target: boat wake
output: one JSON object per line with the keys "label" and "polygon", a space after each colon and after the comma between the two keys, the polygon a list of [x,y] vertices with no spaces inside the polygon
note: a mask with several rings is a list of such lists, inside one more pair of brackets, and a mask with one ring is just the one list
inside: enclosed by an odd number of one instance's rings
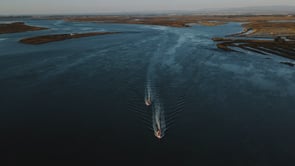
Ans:
{"label": "boat wake", "polygon": [[[159,74],[159,71],[167,70],[167,66],[173,68],[171,72],[175,73],[176,59],[176,55],[177,49],[183,45],[186,40],[186,38],[179,36],[178,40],[173,47],[166,47],[169,40],[169,32],[164,31],[161,37],[165,40],[162,40],[157,44],[157,48],[155,49],[154,54],[151,58],[149,64],[147,71],[146,77],[146,81],[144,87],[143,94],[138,93],[132,103],[131,101],[129,106],[130,110],[137,113],[140,118],[153,133],[156,138],[161,139],[165,136],[168,130],[173,125],[178,114],[183,111],[185,102],[184,101],[185,97],[175,98],[174,96],[178,94],[168,95],[164,90],[169,93],[173,91],[170,86],[160,81],[164,77]],[[173,101],[169,100],[172,96]],[[142,100],[137,100],[141,98]]]}
{"label": "boat wake", "polygon": [[139,93],[136,93],[136,95],[133,99],[129,101],[129,110],[130,110],[138,115],[139,119],[145,124],[147,128],[151,130],[156,138],[161,139],[165,136],[169,128],[173,125],[178,114],[183,111],[185,103],[185,97],[179,97],[176,102],[173,102],[173,107],[169,107],[168,111],[165,110],[164,104],[161,99],[161,97],[159,94],[159,88],[153,85],[152,81],[148,81],[145,86],[145,90],[143,95],[144,97],[144,102],[138,98],[141,98]]}

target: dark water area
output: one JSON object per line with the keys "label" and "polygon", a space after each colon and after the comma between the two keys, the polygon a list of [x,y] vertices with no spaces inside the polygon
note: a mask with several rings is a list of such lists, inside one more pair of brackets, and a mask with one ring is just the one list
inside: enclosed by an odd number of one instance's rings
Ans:
{"label": "dark water area", "polygon": [[[234,23],[213,27],[195,26],[188,28],[178,28],[144,25],[77,23],[41,20],[25,20],[26,24],[49,27],[49,30],[0,35],[0,126],[1,130],[0,143],[1,160],[20,161],[49,165],[60,163],[84,165],[87,161],[95,165],[113,165],[117,163],[133,165],[166,165],[170,164],[207,166],[216,165],[251,166],[294,165],[295,161],[295,84],[295,68],[278,63],[289,60],[271,55],[267,57],[251,52],[226,52],[216,49],[212,37],[227,35],[241,31],[240,24]],[[166,113],[170,112],[180,96],[186,95],[184,110],[179,115],[162,140],[156,138],[151,130],[127,107],[131,98],[137,97],[144,102],[144,89],[148,72],[154,76]],[[75,39],[35,46],[18,43],[21,38],[47,34],[85,32],[94,31],[119,31],[124,33]]]}

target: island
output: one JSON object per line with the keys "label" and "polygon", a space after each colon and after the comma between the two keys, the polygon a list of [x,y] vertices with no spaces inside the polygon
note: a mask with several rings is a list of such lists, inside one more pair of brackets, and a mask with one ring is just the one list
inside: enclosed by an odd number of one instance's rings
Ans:
{"label": "island", "polygon": [[21,22],[12,22],[14,23],[0,24],[0,34],[13,33],[25,32],[30,31],[35,31],[48,29],[48,28],[32,26],[26,25],[25,23]]}
{"label": "island", "polygon": [[[223,37],[216,37],[211,39],[217,43],[217,48],[227,51],[238,51],[235,48],[241,49],[258,53],[263,55],[267,55],[272,54],[295,60],[295,22],[287,22],[265,21],[261,21],[257,22],[252,22],[243,24],[244,30],[240,33],[230,35]],[[287,64],[286,62],[282,64]]]}
{"label": "island", "polygon": [[[255,52],[264,55],[268,55],[273,54],[295,60],[295,15],[141,15],[137,16],[133,15],[93,15],[79,16],[43,16],[37,19],[62,20],[72,22],[82,22],[105,23],[137,24],[152,25],[167,26],[175,28],[187,28],[196,24],[206,26],[219,26],[231,22],[239,22],[244,29],[239,33],[235,33],[225,36],[215,36],[211,39],[216,42],[217,49],[218,48],[225,51],[239,51],[243,50]],[[20,40],[20,42],[28,44],[39,44],[70,39],[84,37],[117,33],[119,32],[91,32],[82,34],[78,33],[74,34],[62,34],[39,36]],[[14,23],[10,24],[2,24],[0,28],[0,32],[5,33],[45,29],[40,27],[33,27],[26,25],[23,23]]]}
{"label": "island", "polygon": [[156,25],[180,28],[190,27],[195,24],[206,26],[218,26],[230,22],[240,22],[243,28],[243,31],[239,33],[226,36],[219,36],[212,38],[216,43],[217,48],[227,51],[237,51],[241,49],[258,53],[264,55],[274,54],[291,59],[295,59],[295,15],[159,15],[157,16],[77,16],[51,17],[47,19],[62,19],[66,21],[74,21],[104,23],[113,23],[136,24]]}
{"label": "island", "polygon": [[46,43],[59,41],[66,40],[70,39],[79,38],[87,37],[101,35],[114,34],[121,33],[119,32],[90,32],[86,33],[79,33],[61,34],[47,35],[39,36],[28,38],[21,39],[20,42],[26,44],[30,44],[35,45],[44,44]]}

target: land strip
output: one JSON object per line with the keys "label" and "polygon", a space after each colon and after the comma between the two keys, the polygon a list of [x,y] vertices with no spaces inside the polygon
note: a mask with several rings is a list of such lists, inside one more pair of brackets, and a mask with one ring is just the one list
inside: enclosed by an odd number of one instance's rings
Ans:
{"label": "land strip", "polygon": [[112,34],[121,33],[119,32],[91,32],[87,33],[77,33],[65,34],[61,34],[47,35],[34,37],[22,39],[20,41],[21,43],[28,44],[36,45],[43,44],[51,42],[55,42],[65,40],[77,38],[80,38],[93,36],[102,35]]}
{"label": "land strip", "polygon": [[[266,55],[273,54],[285,57],[290,59],[294,59],[295,53],[294,51],[295,47],[295,15],[209,15],[211,16],[203,15],[163,15],[161,16],[52,16],[40,18],[41,19],[55,19],[69,21],[105,23],[141,24],[150,25],[158,25],[182,28],[180,27],[188,27],[194,24],[198,24],[208,26],[222,25],[228,22],[241,22],[243,29],[243,31],[239,33],[226,36],[222,36],[213,38],[218,48],[228,51],[240,51],[241,49]],[[21,40],[22,43],[33,44],[41,44],[56,41],[104,34],[95,32],[94,33],[78,34],[64,34],[40,36]],[[21,23],[12,23],[10,29],[7,24],[1,24],[0,29],[0,33],[6,33],[21,32],[25,31],[47,29],[45,28],[28,26]],[[106,34],[115,33],[113,32],[106,32]]]}
{"label": "land strip", "polygon": [[209,26],[220,25],[229,22],[243,22],[241,23],[250,22],[259,22],[264,21],[262,22],[271,21],[286,21],[295,20],[295,16],[291,15],[258,15],[260,16],[254,15],[212,15],[208,16],[204,15],[165,15],[161,16],[78,16],[48,17],[45,19],[63,19],[66,21],[75,21],[105,23],[113,23],[136,24],[159,25],[165,26],[178,27],[188,27],[192,24],[199,24]]}
{"label": "land strip", "polygon": [[295,41],[286,41],[282,39],[277,38],[273,40],[250,40],[244,39],[224,38],[213,38],[214,41],[218,42],[217,47],[223,50],[228,51],[234,51],[234,48],[238,48],[254,52],[265,55],[272,54],[278,55],[287,58],[295,60]]}
{"label": "land strip", "polygon": [[15,23],[1,24],[0,25],[0,34],[13,33],[25,32],[30,31],[34,31],[43,30],[47,29],[47,28],[32,26],[27,25],[22,22],[13,22]]}
{"label": "land strip", "polygon": [[[272,54],[295,60],[295,22],[290,20],[277,21],[271,20],[273,21],[256,21],[243,24],[244,30],[240,33],[234,34],[223,37],[216,37],[211,39],[216,42],[217,47],[223,50],[228,51],[236,51],[241,49],[243,50],[255,52],[264,55],[268,55]],[[288,62],[281,63],[291,66],[295,66]]]}

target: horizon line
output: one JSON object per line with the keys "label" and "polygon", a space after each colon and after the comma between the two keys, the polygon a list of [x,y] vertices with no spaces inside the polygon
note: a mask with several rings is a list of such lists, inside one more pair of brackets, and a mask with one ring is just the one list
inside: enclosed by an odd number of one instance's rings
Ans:
{"label": "horizon line", "polygon": [[[268,12],[270,13],[266,15],[271,15],[271,12],[277,12],[274,14],[278,14],[280,12],[286,14],[295,14],[295,5],[266,5],[262,6],[254,6],[236,7],[232,7],[226,8],[228,7],[212,8],[204,8],[187,10],[185,9],[177,9],[157,10],[135,11],[93,11],[89,12],[85,11],[73,12],[68,12],[60,13],[62,12],[50,13],[30,13],[8,14],[1,14],[0,12],[0,16],[53,16],[74,15],[122,15],[133,14],[137,14],[144,15],[142,14],[152,15],[156,15],[163,14],[167,15],[172,14],[194,14],[205,15],[203,14],[210,15],[219,15],[215,13],[222,13],[227,16],[226,12],[230,15],[242,15],[246,13],[248,11],[222,11],[225,10],[243,9],[252,10],[249,8],[268,8],[272,7],[277,8],[281,7],[290,8],[294,8],[294,10],[287,11],[281,10],[283,11],[279,11],[279,9],[272,9],[269,11],[260,11],[256,9],[258,11],[252,11],[251,10],[252,14],[248,13],[248,15],[256,15],[255,12],[259,13],[264,12]],[[211,12],[214,14],[207,13],[205,12]],[[238,12],[240,12],[245,12],[242,14]],[[273,10],[275,11],[270,11]]]}

